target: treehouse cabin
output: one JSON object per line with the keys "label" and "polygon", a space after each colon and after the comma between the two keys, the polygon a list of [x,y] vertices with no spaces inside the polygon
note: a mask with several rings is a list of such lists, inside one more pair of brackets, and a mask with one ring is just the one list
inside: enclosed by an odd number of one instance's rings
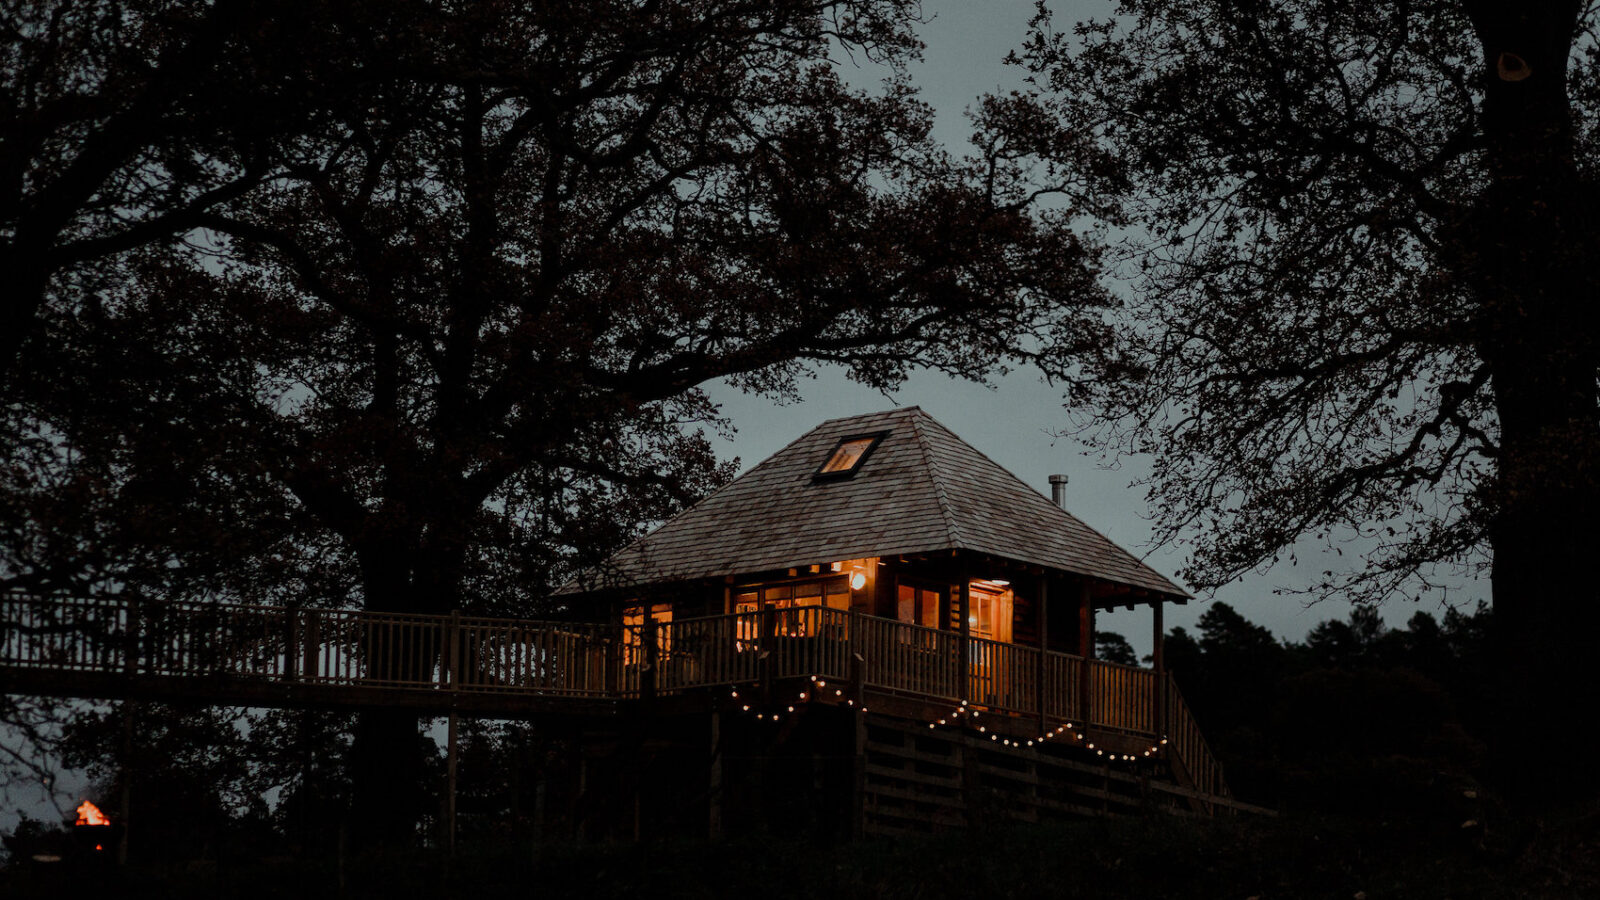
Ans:
{"label": "treehouse cabin", "polygon": [[[847,777],[845,815],[854,830],[892,830],[949,820],[971,823],[979,794],[1030,816],[1148,805],[1154,784],[1171,806],[1210,810],[1227,796],[1219,771],[1161,662],[1162,605],[1188,601],[1184,591],[1066,511],[1059,503],[1065,477],[1053,477],[1053,503],[915,407],[827,421],[563,590],[574,613],[607,620],[623,636],[610,669],[620,694],[648,699],[713,692],[728,722],[753,721],[771,729],[810,730],[810,752],[829,759],[852,754],[865,768]],[[1156,648],[1151,669],[1094,660],[1094,615],[1115,606],[1150,608]],[[750,758],[771,759],[773,750],[746,736]]]}
{"label": "treehouse cabin", "polygon": [[[1162,606],[1187,601],[1185,592],[1064,510],[1037,493],[915,407],[826,422],[561,591],[569,615],[559,621],[162,601],[130,596],[69,599],[0,593],[0,683],[17,693],[357,709],[385,706],[450,717],[447,770],[454,785],[457,717],[513,718],[533,723],[542,743],[531,809],[513,814],[548,835],[619,838],[757,828],[842,836],[1165,807],[1185,814],[1239,810],[1161,658]],[[1094,616],[1116,605],[1149,608],[1156,642],[1152,669],[1094,659]]]}

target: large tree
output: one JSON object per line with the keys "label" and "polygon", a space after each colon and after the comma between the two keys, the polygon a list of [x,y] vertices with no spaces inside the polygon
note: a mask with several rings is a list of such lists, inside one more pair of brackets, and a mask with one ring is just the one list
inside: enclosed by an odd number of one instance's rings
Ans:
{"label": "large tree", "polygon": [[80,276],[109,273],[129,248],[174,242],[193,229],[205,211],[254,189],[273,176],[273,145],[315,124],[341,91],[360,82],[360,58],[309,56],[302,30],[313,24],[316,4],[305,4],[292,16],[273,0],[206,3],[190,0],[3,0],[0,4],[0,280],[7,288],[0,306],[0,372],[11,372],[23,345],[37,334],[48,306],[72,301]]}
{"label": "large tree", "polygon": [[[722,376],[747,389],[786,395],[812,363],[840,363],[862,382],[888,389],[916,366],[972,377],[1025,361],[1072,380],[1104,344],[1098,311],[1105,301],[1061,212],[1038,216],[1004,153],[955,162],[928,139],[930,113],[904,80],[904,63],[917,52],[913,0],[680,0],[551,4],[374,0],[311,10],[297,30],[297,58],[360,71],[315,107],[314,128],[287,129],[270,144],[270,180],[197,212],[186,243],[142,245],[89,272],[39,315],[45,337],[25,347],[9,432],[34,461],[18,481],[20,523],[9,576],[27,587],[91,584],[61,557],[96,552],[101,534],[147,552],[116,554],[117,574],[98,583],[173,585],[216,593],[314,585],[337,593],[305,599],[400,612],[528,609],[570,562],[615,546],[641,523],[661,518],[726,477],[697,426],[716,417],[697,385]],[[356,797],[366,821],[407,829],[420,768],[414,716],[376,711],[361,715],[354,742]],[[850,90],[835,73],[842,55],[877,61],[889,76],[878,91]],[[92,539],[63,539],[56,516]]]}
{"label": "large tree", "polygon": [[1126,326],[1128,380],[1102,395],[1102,438],[1121,448],[1156,452],[1152,496],[1163,536],[1195,541],[1191,581],[1209,589],[1292,553],[1299,539],[1363,537],[1370,552],[1359,570],[1329,573],[1319,589],[1367,600],[1427,593],[1463,573],[1491,572],[1505,728],[1500,772],[1528,800],[1595,787],[1592,766],[1528,766],[1521,738],[1534,729],[1561,728],[1600,698],[1585,661],[1600,618],[1593,559],[1600,418],[1596,389],[1596,146],[1596,12],[1577,0],[1536,4],[1466,0],[1357,4],[1325,0],[1123,0],[1115,19],[1059,33],[1042,14],[1019,60],[1033,76],[1033,89],[985,108],[996,138],[1069,162],[1092,150],[1099,163],[1079,197],[1121,230],[1123,269],[1137,298]]}

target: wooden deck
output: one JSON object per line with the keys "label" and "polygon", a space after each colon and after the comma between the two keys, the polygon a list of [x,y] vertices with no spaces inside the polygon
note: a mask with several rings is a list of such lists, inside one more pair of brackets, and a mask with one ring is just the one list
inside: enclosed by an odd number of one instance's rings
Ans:
{"label": "wooden deck", "polygon": [[1205,795],[1226,795],[1218,767],[1169,674],[976,638],[825,607],[809,607],[645,624],[636,630],[603,624],[254,606],[44,599],[9,594],[0,598],[0,682],[7,693],[106,698],[175,699],[257,706],[407,706],[422,712],[459,711],[489,716],[610,714],[633,705],[812,676],[839,684],[837,697],[903,710],[953,708],[965,701],[1014,734],[1047,733],[1061,726],[1161,748],[1182,784]]}

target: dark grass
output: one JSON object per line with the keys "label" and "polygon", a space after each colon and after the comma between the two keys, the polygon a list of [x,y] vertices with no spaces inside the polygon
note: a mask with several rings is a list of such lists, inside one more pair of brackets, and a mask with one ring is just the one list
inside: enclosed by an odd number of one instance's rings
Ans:
{"label": "dark grass", "polygon": [[1239,898],[1600,898],[1600,817],[1590,816],[1552,825],[1509,825],[1499,830],[1473,825],[1319,817],[1226,820],[1124,819],[978,830],[910,839],[872,840],[831,848],[788,839],[747,837],[719,842],[534,847],[530,844],[467,847],[452,861],[432,851],[362,855],[346,861],[341,891],[338,860],[281,858],[227,866],[201,862],[166,869],[76,870],[67,865],[13,867],[0,874],[0,897],[77,898],[86,887],[100,897],[249,899],[270,897],[427,898],[748,898],[754,900],[865,898],[920,900],[927,898]]}

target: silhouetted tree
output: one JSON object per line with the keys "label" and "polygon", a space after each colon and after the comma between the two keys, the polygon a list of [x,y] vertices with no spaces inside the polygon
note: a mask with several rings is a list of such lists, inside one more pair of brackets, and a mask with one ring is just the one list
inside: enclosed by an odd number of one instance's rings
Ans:
{"label": "silhouetted tree", "polygon": [[1094,633],[1096,658],[1115,663],[1132,666],[1138,665],[1138,658],[1131,645],[1125,637],[1118,632],[1097,631]]}
{"label": "silhouetted tree", "polygon": [[[1491,568],[1503,716],[1552,723],[1600,698],[1584,652],[1600,621],[1591,567],[1600,466],[1596,331],[1588,314],[1598,292],[1595,175],[1599,78],[1594,7],[1574,0],[1542,4],[1464,0],[1357,6],[1331,0],[1124,0],[1117,19],[1059,33],[1043,14],[1020,57],[1038,89],[985,107],[993,135],[1073,169],[1083,180],[1056,185],[1126,231],[1125,257],[1137,299],[1125,330],[1132,379],[1101,394],[1111,444],[1157,453],[1152,496],[1162,537],[1202,536],[1188,578],[1206,588],[1289,554],[1300,537],[1355,532],[1375,548],[1353,573],[1327,571],[1317,589],[1370,601],[1437,588],[1436,572]],[[1593,796],[1595,769],[1577,761],[1530,767],[1508,729],[1502,776],[1530,801]]]}
{"label": "silhouetted tree", "polygon": [[[335,80],[326,104],[312,91],[310,126],[274,133],[265,156],[272,178],[192,213],[184,244],[140,244],[81,284],[75,302],[49,303],[14,385],[6,432],[28,464],[14,488],[18,535],[2,574],[34,590],[143,587],[155,596],[304,592],[305,601],[401,612],[527,610],[579,562],[591,562],[726,479],[702,430],[716,412],[697,386],[715,378],[783,397],[812,363],[841,363],[855,379],[887,390],[918,366],[972,378],[1024,361],[1070,382],[1090,374],[1106,340],[1098,310],[1105,302],[1062,215],[1039,216],[1004,150],[957,162],[929,140],[929,112],[907,87],[903,66],[917,48],[912,0],[681,0],[657,5],[373,2],[313,6],[297,29],[293,59]],[[415,822],[423,770],[414,715],[377,710],[360,715],[351,751],[354,799],[363,820],[400,838]],[[840,50],[883,62],[892,76],[876,94],[847,89],[833,69]]]}

